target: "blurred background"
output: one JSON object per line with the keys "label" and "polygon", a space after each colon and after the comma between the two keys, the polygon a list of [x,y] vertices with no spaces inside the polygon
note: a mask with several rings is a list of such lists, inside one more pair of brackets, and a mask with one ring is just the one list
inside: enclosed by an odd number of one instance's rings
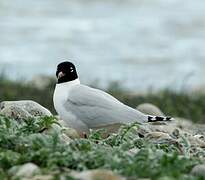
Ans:
{"label": "blurred background", "polygon": [[205,70],[205,52],[204,48],[205,30],[205,0],[199,0],[114,0],[110,1],[96,0],[44,0],[40,1],[26,0],[7,0],[5,1],[0,1],[0,68],[12,79],[30,79],[37,75],[42,74],[54,76],[56,66],[60,61],[67,60],[73,61],[77,66],[80,76],[81,81],[87,83],[98,81],[103,87],[112,81],[118,81],[131,90],[144,91],[150,88],[154,89],[171,88],[178,90],[185,86],[189,89],[201,88],[205,83]]}
{"label": "blurred background", "polygon": [[[109,1],[99,0],[14,0],[0,1],[0,73],[2,71],[0,89],[0,101],[5,100],[32,98],[41,102],[42,98],[46,96],[48,89],[43,94],[42,85],[47,82],[47,76],[55,79],[55,71],[58,63],[65,60],[69,60],[75,63],[77,67],[81,82],[104,88],[129,104],[134,106],[138,103],[129,101],[118,92],[125,92],[122,88],[130,92],[140,94],[151,91],[160,92],[166,90],[164,97],[174,104],[167,105],[161,95],[158,100],[150,98],[136,98],[137,102],[151,101],[161,107],[167,112],[191,117],[192,112],[186,113],[181,111],[176,113],[165,106],[176,106],[175,101],[183,96],[174,96],[186,92],[203,92],[205,84],[205,59],[205,40],[205,0],[113,0]],[[49,101],[45,103],[46,99],[41,103],[52,109],[52,93],[55,83],[53,82],[49,89],[50,92]],[[38,91],[32,86],[27,86],[20,84],[24,81],[37,85],[41,95],[35,98]],[[180,102],[187,106],[187,101],[188,96]],[[202,98],[198,97],[200,107],[203,107],[201,102]],[[168,90],[170,93],[166,94]]]}

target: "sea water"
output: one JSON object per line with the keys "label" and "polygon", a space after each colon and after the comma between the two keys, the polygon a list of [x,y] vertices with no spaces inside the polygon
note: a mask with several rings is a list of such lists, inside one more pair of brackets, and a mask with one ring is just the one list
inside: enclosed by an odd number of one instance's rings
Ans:
{"label": "sea water", "polygon": [[199,0],[101,0],[6,0],[0,2],[0,70],[5,72],[7,76],[13,79],[30,79],[39,74],[43,74],[54,76],[56,67],[59,62],[66,60],[73,61],[76,65],[82,82],[89,83],[98,80],[101,86],[106,86],[109,82],[118,81],[124,86],[136,91],[144,91],[151,88],[156,89],[170,88],[175,89],[192,89],[200,87],[205,84],[205,44],[205,0]]}

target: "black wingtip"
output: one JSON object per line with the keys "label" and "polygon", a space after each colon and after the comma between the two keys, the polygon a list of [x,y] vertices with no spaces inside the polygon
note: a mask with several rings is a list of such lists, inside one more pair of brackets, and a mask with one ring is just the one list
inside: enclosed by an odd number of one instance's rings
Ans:
{"label": "black wingtip", "polygon": [[148,116],[148,122],[153,122],[152,118],[154,117]]}
{"label": "black wingtip", "polygon": [[170,121],[174,118],[171,117],[166,117],[166,121]]}
{"label": "black wingtip", "polygon": [[155,116],[151,117],[153,116],[148,116],[148,122],[152,122],[165,121],[170,121],[173,119],[170,117],[165,117],[159,116]]}

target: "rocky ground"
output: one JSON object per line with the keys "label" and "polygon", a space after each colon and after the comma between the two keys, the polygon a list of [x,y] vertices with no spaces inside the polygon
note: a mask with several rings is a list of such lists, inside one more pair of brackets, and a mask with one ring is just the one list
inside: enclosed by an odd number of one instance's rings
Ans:
{"label": "rocky ground", "polygon": [[[91,131],[88,137],[80,138],[75,130],[65,126],[63,121],[53,116],[50,111],[33,101],[4,101],[0,105],[0,179],[31,179],[35,180],[68,179],[80,179],[84,180],[105,179],[111,180],[128,179],[205,179],[205,166],[204,162],[205,158],[205,125],[201,124],[194,124],[189,120],[177,117],[171,122],[165,123],[141,124],[133,124],[121,126],[119,130],[108,134],[105,129]],[[136,108],[145,113],[155,115],[165,115],[160,109],[151,104],[142,104]],[[112,125],[108,130],[112,130]]]}

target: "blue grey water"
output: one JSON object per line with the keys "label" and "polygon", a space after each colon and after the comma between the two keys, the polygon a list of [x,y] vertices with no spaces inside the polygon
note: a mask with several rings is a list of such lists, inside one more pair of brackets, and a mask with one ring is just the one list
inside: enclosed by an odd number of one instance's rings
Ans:
{"label": "blue grey water", "polygon": [[111,81],[118,81],[124,86],[136,91],[144,91],[150,88],[154,89],[169,88],[188,90],[205,86],[205,0],[199,0],[112,0],[108,1],[104,0],[9,0],[4,0],[0,2],[0,66],[10,78],[14,79],[18,78],[29,79],[38,74],[54,75],[56,65],[63,60],[72,60],[77,66],[80,76],[81,81],[88,83],[99,79],[100,85],[104,86]]}

